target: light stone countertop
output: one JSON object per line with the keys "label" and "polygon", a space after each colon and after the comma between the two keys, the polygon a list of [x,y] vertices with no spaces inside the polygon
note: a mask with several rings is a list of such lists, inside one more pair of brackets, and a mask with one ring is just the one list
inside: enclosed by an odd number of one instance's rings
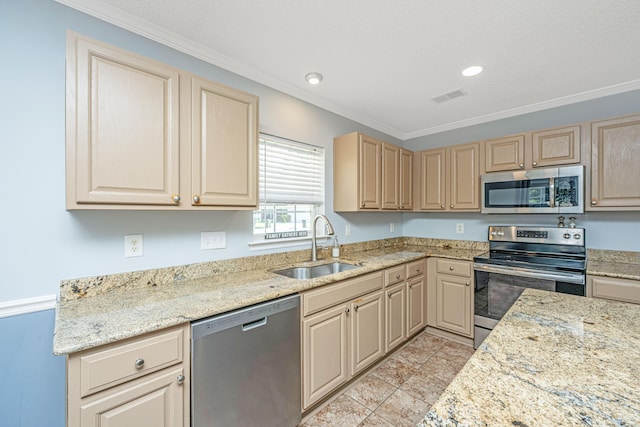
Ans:
{"label": "light stone countertop", "polygon": [[[292,279],[273,273],[276,269],[289,267],[293,264],[243,271],[224,272],[196,279],[179,280],[158,284],[156,280],[149,279],[153,272],[141,272],[135,280],[144,283],[133,286],[116,284],[103,293],[94,291],[96,287],[106,287],[108,276],[67,281],[60,286],[67,288],[57,305],[53,347],[54,355],[64,355],[176,325],[204,318],[372,272],[429,256],[468,260],[481,253],[483,249],[463,248],[433,247],[418,245],[404,245],[397,247],[379,248],[350,253],[338,260],[342,262],[361,264],[360,268],[309,280]],[[317,262],[324,263],[337,259],[328,259]],[[72,298],[66,295],[74,293],[78,294]],[[293,263],[297,265],[310,263]]]}
{"label": "light stone countertop", "polygon": [[474,354],[418,426],[640,426],[640,305],[527,289]]}
{"label": "light stone countertop", "polygon": [[634,280],[640,280],[640,252],[588,249],[587,254],[587,275],[601,276]]}

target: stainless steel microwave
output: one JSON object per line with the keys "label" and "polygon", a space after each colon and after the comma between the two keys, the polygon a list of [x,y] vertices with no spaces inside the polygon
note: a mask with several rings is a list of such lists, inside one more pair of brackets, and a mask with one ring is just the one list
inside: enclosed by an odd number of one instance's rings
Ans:
{"label": "stainless steel microwave", "polygon": [[508,172],[489,173],[481,176],[481,212],[490,214],[503,213],[563,213],[572,214],[584,212],[584,166],[571,166],[565,167],[537,169]]}

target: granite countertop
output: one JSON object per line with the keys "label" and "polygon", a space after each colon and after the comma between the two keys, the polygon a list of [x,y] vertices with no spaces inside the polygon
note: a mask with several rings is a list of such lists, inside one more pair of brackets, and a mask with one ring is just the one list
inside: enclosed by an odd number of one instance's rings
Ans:
{"label": "granite countertop", "polygon": [[640,252],[620,251],[592,249],[588,249],[587,254],[587,275],[601,276],[635,280],[640,280]]}
{"label": "granite countertop", "polygon": [[418,426],[601,426],[608,425],[625,426],[640,425],[640,305],[527,289],[471,358]]}
{"label": "granite countertop", "polygon": [[[53,349],[55,355],[64,355],[164,328],[200,319],[361,275],[428,256],[470,260],[484,250],[413,245],[402,245],[401,247],[379,248],[350,253],[338,259],[322,260],[317,264],[338,260],[342,262],[359,264],[360,268],[309,280],[299,280],[285,277],[271,272],[276,269],[289,267],[294,264],[217,274],[192,280],[177,280],[170,283],[157,285],[154,281],[149,280],[150,285],[132,287],[120,286],[103,293],[93,294],[91,288],[84,288],[75,283],[65,285],[81,296],[74,299],[62,298],[57,304]],[[137,281],[147,280],[143,274]],[[294,263],[298,265],[311,263]]]}

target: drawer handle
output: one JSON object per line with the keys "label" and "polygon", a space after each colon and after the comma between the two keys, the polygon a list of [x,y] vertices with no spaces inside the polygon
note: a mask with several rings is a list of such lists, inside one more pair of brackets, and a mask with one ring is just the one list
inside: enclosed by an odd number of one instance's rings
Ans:
{"label": "drawer handle", "polygon": [[140,358],[138,358],[137,360],[136,358],[134,365],[136,368],[137,369],[141,369],[144,365],[144,359]]}
{"label": "drawer handle", "polygon": [[451,265],[449,268],[450,271],[453,271],[454,269],[453,265],[452,267]]}
{"label": "drawer handle", "polygon": [[179,375],[177,378],[177,382],[180,386],[181,385],[183,384],[185,380],[185,376],[183,375]]}

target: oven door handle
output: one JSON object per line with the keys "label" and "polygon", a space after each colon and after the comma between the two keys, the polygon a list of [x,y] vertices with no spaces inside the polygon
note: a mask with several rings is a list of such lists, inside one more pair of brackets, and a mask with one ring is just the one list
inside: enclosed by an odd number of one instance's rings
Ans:
{"label": "oven door handle", "polygon": [[518,267],[506,267],[484,264],[474,263],[474,270],[482,271],[490,273],[495,273],[523,277],[544,279],[584,285],[585,283],[585,279],[584,275],[559,272],[550,273],[548,272],[541,272],[537,270],[526,269]]}

